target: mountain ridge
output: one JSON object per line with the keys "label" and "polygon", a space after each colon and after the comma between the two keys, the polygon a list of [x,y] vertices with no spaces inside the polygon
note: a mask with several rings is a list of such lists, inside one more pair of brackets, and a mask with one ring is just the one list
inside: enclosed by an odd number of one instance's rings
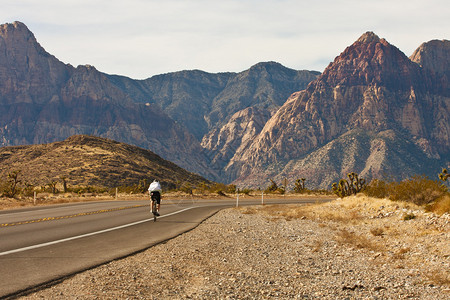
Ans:
{"label": "mountain ridge", "polygon": [[[330,166],[333,160],[321,163],[319,157],[335,157],[324,148],[338,138],[337,144],[350,144],[348,136],[364,140],[356,149],[361,149],[364,155],[345,150],[346,156],[358,158],[359,166],[354,170],[368,176],[390,172],[386,167],[389,163],[377,167],[375,157],[383,161],[393,157],[397,167],[410,170],[406,165],[418,163],[415,159],[390,155],[392,147],[384,148],[388,143],[380,137],[380,132],[389,132],[405,154],[410,149],[430,165],[448,165],[450,138],[449,40],[435,40],[422,44],[409,58],[396,47],[372,32],[365,33],[331,62],[323,73],[289,69],[276,62],[259,63],[244,71],[212,74],[200,70],[182,71],[158,75],[142,80],[134,80],[125,76],[104,74],[91,66],[74,67],[62,63],[43,49],[23,23],[0,25],[0,145],[13,145],[53,142],[77,134],[96,135],[147,148],[189,170],[201,174],[209,179],[251,186],[287,176],[292,180],[305,173],[298,166],[311,170],[324,170],[331,167],[334,178],[345,177],[346,167],[342,164],[343,158],[335,159],[340,162]],[[331,180],[331,175],[325,180],[308,179],[318,187],[328,188]],[[358,129],[363,133],[348,134]]]}
{"label": "mountain ridge", "polygon": [[[449,135],[450,129],[449,120],[450,100],[443,95],[435,95],[435,91],[426,79],[427,73],[394,46],[372,33],[366,33],[353,44],[345,49],[324,71],[316,80],[311,82],[305,90],[293,94],[267,123],[250,147],[241,153],[237,153],[227,166],[226,171],[236,174],[236,181],[244,185],[254,185],[256,177],[266,182],[272,177],[280,181],[288,172],[291,182],[305,172],[288,170],[293,164],[351,130],[357,128],[375,133],[387,130],[393,130],[402,136],[406,135],[419,147],[428,158],[435,158],[444,165],[448,165],[449,149]],[[334,181],[345,176],[347,170],[339,164],[331,166],[325,164],[305,165],[305,169],[319,169],[334,168],[342,170],[334,175]],[[327,180],[316,185],[325,188],[330,186],[332,180]],[[364,171],[364,166],[356,166],[354,171],[360,172]],[[405,168],[408,163],[404,161],[398,168]],[[308,179],[313,182],[317,180]]]}
{"label": "mountain ridge", "polygon": [[[220,166],[215,169],[209,166],[210,161],[200,143],[204,135],[216,125],[205,119],[216,106],[214,120],[226,119],[239,110],[247,108],[240,101],[252,101],[253,92],[247,92],[254,81],[239,86],[240,93],[239,100],[215,99],[224,89],[233,76],[241,76],[247,72],[210,74],[202,71],[183,71],[155,76],[146,80],[136,81],[126,77],[105,74],[88,65],[75,67],[64,64],[48,53],[40,46],[34,36],[23,23],[1,25],[0,46],[4,55],[0,57],[0,122],[1,146],[54,142],[76,134],[86,134],[105,137],[135,145],[149,149],[187,169],[214,180],[220,179]],[[284,80],[281,88],[275,84],[268,88],[264,86],[269,93],[279,96],[275,100],[282,104],[284,97],[316,76],[305,71],[305,78],[295,79],[297,71],[293,70],[288,72],[291,83],[286,91]],[[251,70],[255,81],[260,77],[255,70],[264,69],[263,62]],[[271,63],[285,73],[287,68]],[[258,97],[256,104],[266,99]]]}

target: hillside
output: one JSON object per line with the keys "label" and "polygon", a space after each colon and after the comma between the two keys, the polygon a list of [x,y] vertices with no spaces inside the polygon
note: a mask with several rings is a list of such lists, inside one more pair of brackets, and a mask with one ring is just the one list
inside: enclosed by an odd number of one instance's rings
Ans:
{"label": "hillside", "polygon": [[207,180],[196,174],[187,171],[153,153],[149,150],[103,138],[83,135],[75,135],[63,141],[46,144],[4,147],[0,148],[0,180],[5,180],[9,172],[20,171],[20,179],[24,184],[28,183],[38,187],[44,186],[53,181],[63,182],[61,178],[65,177],[69,186],[83,186],[112,187],[137,185],[145,179],[148,183],[155,179],[159,180],[165,189],[179,187],[187,182],[193,186],[197,186],[202,183],[209,184]]}

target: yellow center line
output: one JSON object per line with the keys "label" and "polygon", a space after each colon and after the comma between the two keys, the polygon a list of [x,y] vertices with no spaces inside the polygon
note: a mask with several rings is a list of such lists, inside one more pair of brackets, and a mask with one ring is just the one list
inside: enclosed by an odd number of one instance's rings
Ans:
{"label": "yellow center line", "polygon": [[80,213],[71,215],[54,217],[49,217],[38,219],[33,220],[16,222],[10,223],[6,223],[0,224],[0,227],[5,227],[21,225],[49,221],[59,220],[63,219],[67,219],[81,216],[85,216],[103,213],[116,211],[134,208],[149,206],[147,205],[136,205],[132,206],[122,207],[117,208],[105,209],[89,212]]}

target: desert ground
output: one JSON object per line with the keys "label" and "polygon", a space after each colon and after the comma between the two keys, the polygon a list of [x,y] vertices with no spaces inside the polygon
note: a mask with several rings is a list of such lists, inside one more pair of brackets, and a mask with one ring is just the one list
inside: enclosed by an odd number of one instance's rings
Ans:
{"label": "desert ground", "polygon": [[57,284],[47,286],[21,297],[25,299],[66,298],[71,299],[317,299],[450,299],[450,214],[436,215],[412,204],[356,195],[322,204],[304,205],[262,205],[225,209],[200,224],[196,229],[132,256],[107,263],[99,267],[72,276]]}

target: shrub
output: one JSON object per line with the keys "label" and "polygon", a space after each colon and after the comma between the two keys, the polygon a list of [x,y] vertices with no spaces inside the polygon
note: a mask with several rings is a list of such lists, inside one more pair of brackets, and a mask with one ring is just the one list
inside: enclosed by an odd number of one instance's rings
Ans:
{"label": "shrub", "polygon": [[270,179],[271,184],[266,188],[265,192],[267,193],[276,192],[278,190],[278,186],[274,180]]}
{"label": "shrub", "polygon": [[253,190],[246,188],[239,190],[240,193],[247,195],[249,195]]}
{"label": "shrub", "polygon": [[370,183],[366,188],[363,193],[370,197],[381,198],[385,198],[389,196],[389,184],[382,180],[375,179],[370,182]]}
{"label": "shrub", "polygon": [[430,180],[425,176],[415,176],[410,179],[405,180],[400,182],[394,182],[390,184],[389,191],[389,198],[394,201],[402,201],[411,202],[418,205],[425,205],[429,204],[433,202],[439,198],[444,196],[448,189],[437,181]]}
{"label": "shrub", "polygon": [[442,197],[438,198],[437,200],[426,207],[427,210],[441,215],[445,213],[450,213],[450,196],[448,193]]}
{"label": "shrub", "polygon": [[190,183],[186,183],[181,187],[181,191],[187,194],[191,195],[193,194],[193,190],[192,187]]}
{"label": "shrub", "polygon": [[286,190],[285,186],[281,186],[281,187],[277,185],[277,184],[274,180],[270,179],[271,184],[263,191],[266,193],[276,193],[285,194]]}
{"label": "shrub", "polygon": [[446,212],[450,212],[450,198],[446,186],[437,181],[430,180],[425,176],[414,176],[412,178],[398,182],[387,182],[375,179],[367,186],[364,192],[367,196],[379,198],[388,198],[394,201],[401,201],[410,202],[422,206],[426,206],[427,210],[442,214]]}
{"label": "shrub", "polygon": [[231,185],[233,184],[228,185],[222,184],[224,183],[216,183],[210,188],[210,192],[214,193],[218,193],[220,195],[225,195],[225,193],[236,193],[236,185]]}
{"label": "shrub", "polygon": [[403,220],[406,220],[404,221],[415,219],[416,217],[414,214],[410,213],[406,214],[405,214],[403,218]]}

